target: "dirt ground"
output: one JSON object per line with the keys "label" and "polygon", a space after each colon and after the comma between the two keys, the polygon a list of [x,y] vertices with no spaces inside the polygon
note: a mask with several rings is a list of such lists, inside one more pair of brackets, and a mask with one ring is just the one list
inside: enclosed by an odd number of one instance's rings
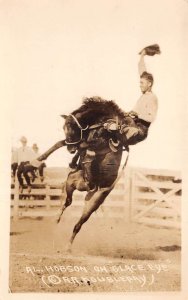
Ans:
{"label": "dirt ground", "polygon": [[181,287],[181,241],[180,230],[151,227],[140,224],[128,224],[121,219],[103,218],[91,217],[78,234],[74,242],[71,255],[66,252],[66,246],[76,222],[76,218],[68,218],[66,214],[58,226],[53,218],[40,218],[36,219],[28,218],[24,218],[17,221],[11,221],[10,240],[10,289],[12,293],[17,292],[60,292],[119,292],[142,291],[179,291]]}

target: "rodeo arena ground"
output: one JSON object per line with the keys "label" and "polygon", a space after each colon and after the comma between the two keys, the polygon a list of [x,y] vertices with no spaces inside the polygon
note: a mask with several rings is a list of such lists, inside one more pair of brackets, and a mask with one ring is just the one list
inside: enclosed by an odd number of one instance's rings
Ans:
{"label": "rodeo arena ground", "polygon": [[81,216],[84,204],[84,193],[76,191],[74,197],[72,205],[68,207],[59,223],[55,222],[64,201],[65,196],[62,192],[62,184],[66,179],[69,168],[46,168],[43,183],[37,178],[33,184],[29,194],[26,186],[20,195],[17,179],[11,183],[11,218],[10,241],[10,278],[9,287],[11,293],[28,292],[63,293],[72,292],[104,292],[179,291],[181,287],[181,225],[180,221],[181,201],[181,173],[169,170],[132,168],[127,166],[122,173],[121,177],[103,203],[83,226],[74,242],[71,253],[67,252],[67,244],[77,221]]}

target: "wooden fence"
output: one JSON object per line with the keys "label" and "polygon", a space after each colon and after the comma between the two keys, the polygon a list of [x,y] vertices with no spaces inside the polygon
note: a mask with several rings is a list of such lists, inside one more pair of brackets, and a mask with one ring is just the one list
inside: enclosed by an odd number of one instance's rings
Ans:
{"label": "wooden fence", "polygon": [[[181,192],[181,180],[175,180],[176,177],[180,178],[180,173],[166,170],[156,170],[132,168],[126,169],[114,189],[107,198],[104,203],[93,216],[102,217],[122,217],[127,221],[133,221],[156,225],[180,228]],[[36,181],[30,194],[28,194],[26,187],[21,195],[19,189],[17,180],[12,186],[11,191],[11,213],[15,220],[21,217],[40,217],[57,215],[66,195],[62,191],[63,185],[59,183],[61,180],[46,179],[44,184]],[[72,205],[68,208],[70,217],[81,215],[84,203],[84,197],[86,193],[75,191]]]}
{"label": "wooden fence", "polygon": [[138,169],[132,169],[131,175],[130,206],[131,204],[130,213],[131,213],[130,218],[133,221],[150,224],[163,225],[169,227],[180,227],[181,205],[181,176],[179,172],[177,172],[166,170],[160,170]]}
{"label": "wooden fence", "polygon": [[[21,195],[19,191],[18,181],[16,180],[15,184],[12,183],[11,194],[11,213],[15,220],[20,217],[24,217],[28,216],[33,217],[46,216],[50,216],[57,215],[62,204],[65,199],[66,195],[64,192],[62,193],[63,188],[63,184],[59,183],[61,179],[47,179],[44,184],[36,180],[33,186],[31,193],[28,193],[26,185]],[[128,209],[129,201],[125,201],[129,199],[130,183],[130,177],[123,174],[121,178],[118,182],[115,189],[112,191],[102,206],[99,208],[94,216],[101,217],[105,216],[112,217],[118,217],[122,216],[122,211],[124,215],[128,215],[129,207]],[[81,214],[84,204],[84,199],[87,192],[82,192],[74,191],[73,201],[71,205],[67,210],[69,210],[69,217],[82,215]],[[61,182],[63,182],[62,178]]]}

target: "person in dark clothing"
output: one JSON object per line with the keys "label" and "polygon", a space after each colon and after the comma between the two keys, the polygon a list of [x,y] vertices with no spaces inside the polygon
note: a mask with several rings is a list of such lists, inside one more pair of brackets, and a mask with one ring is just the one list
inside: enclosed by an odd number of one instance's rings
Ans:
{"label": "person in dark clothing", "polygon": [[[31,181],[34,182],[34,180],[38,177],[37,173],[39,173],[39,176],[42,183],[44,179],[44,169],[46,166],[46,165],[43,161],[38,167],[34,166],[31,162],[27,164],[24,167],[23,171],[23,175],[26,181],[28,188],[28,192],[31,192]],[[38,151],[39,149],[36,143],[32,145],[32,147],[34,155],[34,159],[40,156],[39,152]]]}
{"label": "person in dark clothing", "polygon": [[33,158],[33,152],[31,148],[27,146],[27,141],[26,137],[22,136],[20,140],[20,141],[22,145],[17,151],[18,167],[17,173],[17,177],[19,182],[19,190],[21,194],[23,191],[23,175],[25,167]]}

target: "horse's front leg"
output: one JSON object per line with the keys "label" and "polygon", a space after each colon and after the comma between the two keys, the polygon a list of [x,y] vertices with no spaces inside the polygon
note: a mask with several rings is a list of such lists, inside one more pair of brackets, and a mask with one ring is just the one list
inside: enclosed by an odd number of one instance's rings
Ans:
{"label": "horse's front leg", "polygon": [[[101,189],[95,192],[89,201],[85,201],[85,204],[83,212],[81,217],[77,224],[74,227],[72,236],[69,242],[68,249],[67,249],[70,253],[72,244],[77,234],[80,230],[83,224],[88,220],[92,213],[98,209],[101,204],[102,204],[109,193],[110,193],[112,189],[110,186],[109,188]],[[87,198],[88,194],[87,196],[86,194],[86,200]]]}
{"label": "horse's front leg", "polygon": [[59,223],[64,212],[67,207],[71,205],[72,201],[72,199],[73,193],[76,188],[76,187],[73,180],[72,180],[71,176],[68,176],[67,181],[66,181],[64,189],[62,191],[62,196],[64,199],[64,193],[66,193],[66,198],[64,203],[61,209],[61,211],[58,217],[57,222],[58,223]]}
{"label": "horse's front leg", "polygon": [[51,154],[58,149],[64,146],[66,146],[66,144],[65,140],[62,140],[58,142],[49,149],[44,153],[38,157],[38,158],[31,161],[30,160],[30,164],[34,167],[38,168],[41,167],[42,163],[42,161],[47,159],[50,154]]}
{"label": "horse's front leg", "polygon": [[55,144],[49,149],[44,153],[37,158],[38,161],[42,161],[47,159],[50,154],[51,154],[58,149],[62,147],[66,146],[65,140],[62,140],[60,141]]}

